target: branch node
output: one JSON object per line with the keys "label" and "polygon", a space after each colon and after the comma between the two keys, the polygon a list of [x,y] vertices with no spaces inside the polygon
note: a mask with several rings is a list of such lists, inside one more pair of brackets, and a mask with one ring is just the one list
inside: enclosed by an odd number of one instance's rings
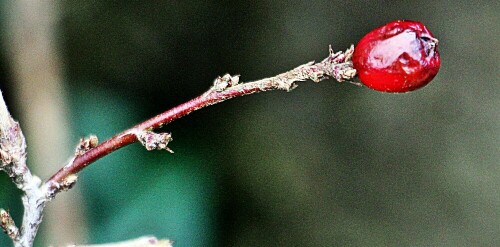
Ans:
{"label": "branch node", "polygon": [[169,142],[173,140],[173,139],[170,133],[157,133],[150,131],[139,131],[139,132],[135,134],[137,138],[141,143],[148,151],[157,150],[165,150],[171,153],[175,153],[167,146]]}
{"label": "branch node", "polygon": [[71,174],[64,178],[63,181],[59,184],[60,190],[65,191],[66,191],[70,189],[76,184],[78,177],[76,174]]}
{"label": "branch node", "polygon": [[45,191],[45,196],[50,200],[54,198],[56,194],[57,194],[62,191],[67,191],[71,189],[76,183],[79,177],[75,174],[68,174],[61,182],[57,182],[53,181],[49,183],[46,184]]}
{"label": "branch node", "polygon": [[19,237],[19,230],[15,224],[9,212],[3,209],[0,209],[0,224],[3,230],[12,240],[17,241]]}
{"label": "branch node", "polygon": [[84,154],[91,149],[97,146],[98,144],[98,139],[96,135],[91,135],[87,138],[81,138],[75,150],[75,156],[80,156]]}
{"label": "branch node", "polygon": [[219,76],[214,80],[213,85],[210,89],[209,91],[212,91],[221,92],[225,90],[230,87],[238,85],[240,75],[231,76],[231,75],[227,73],[221,77],[222,76]]}

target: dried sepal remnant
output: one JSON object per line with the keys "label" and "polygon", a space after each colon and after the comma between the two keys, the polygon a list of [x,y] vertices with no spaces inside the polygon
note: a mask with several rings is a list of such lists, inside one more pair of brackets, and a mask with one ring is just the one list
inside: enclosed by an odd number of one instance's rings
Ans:
{"label": "dried sepal remnant", "polygon": [[97,136],[93,135],[91,135],[87,138],[81,138],[75,150],[75,156],[80,156],[82,155],[91,149],[97,146],[98,144],[98,140]]}
{"label": "dried sepal remnant", "polygon": [[0,224],[3,230],[11,239],[16,240],[18,239],[19,235],[19,230],[15,224],[9,212],[3,209],[0,209]]}
{"label": "dried sepal remnant", "polygon": [[157,133],[150,131],[139,131],[139,132],[135,134],[137,138],[141,143],[148,151],[155,150],[165,150],[171,153],[174,153],[171,149],[167,147],[168,143],[173,140],[173,139],[170,133]]}

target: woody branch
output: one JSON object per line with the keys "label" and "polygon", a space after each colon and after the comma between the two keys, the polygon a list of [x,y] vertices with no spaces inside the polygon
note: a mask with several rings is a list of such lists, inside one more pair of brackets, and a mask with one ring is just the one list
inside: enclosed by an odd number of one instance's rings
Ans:
{"label": "woody branch", "polygon": [[70,162],[53,175],[44,185],[49,197],[53,197],[60,191],[66,189],[68,185],[76,181],[76,174],[84,168],[100,158],[114,151],[137,141],[141,142],[148,150],[163,149],[172,152],[166,145],[173,139],[169,133],[154,133],[153,130],[161,127],[196,110],[237,97],[265,91],[276,90],[290,91],[297,86],[296,82],[308,80],[319,82],[330,77],[340,82],[353,80],[357,72],[352,66],[351,58],[355,48],[352,46],[344,52],[333,52],[332,48],[329,49],[329,56],[319,63],[310,62],[299,66],[291,70],[276,76],[255,81],[243,83],[239,83],[239,75],[233,76],[227,74],[216,79],[210,89],[203,94],[185,103],[164,112],[129,129],[122,132],[81,154],[76,155]]}
{"label": "woody branch", "polygon": [[163,126],[196,110],[237,97],[265,91],[278,90],[290,91],[297,86],[296,82],[308,80],[319,82],[325,79],[332,78],[340,82],[345,81],[351,81],[356,75],[356,71],[352,66],[351,58],[354,51],[353,45],[344,52],[334,52],[330,47],[328,57],[319,63],[309,62],[279,75],[251,82],[239,83],[239,75],[233,76],[227,74],[216,79],[207,92],[185,103],[166,111],[114,136],[99,145],[96,135],[81,139],[75,150],[75,154],[68,163],[42,184],[40,179],[33,175],[26,164],[26,145],[24,137],[18,123],[11,118],[0,91],[0,169],[6,172],[12,179],[16,186],[24,192],[22,199],[24,208],[22,227],[18,228],[7,210],[0,209],[0,225],[11,239],[16,247],[31,247],[42,219],[44,209],[47,202],[54,198],[57,193],[70,189],[76,182],[78,172],[100,158],[116,150],[135,142],[140,142],[148,150],[165,150],[172,152],[168,146],[172,138],[170,133],[155,133],[154,130]]}

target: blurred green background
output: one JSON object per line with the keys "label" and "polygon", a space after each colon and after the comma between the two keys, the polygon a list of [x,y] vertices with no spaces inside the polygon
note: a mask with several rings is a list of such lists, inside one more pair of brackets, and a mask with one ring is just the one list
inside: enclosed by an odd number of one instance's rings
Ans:
{"label": "blurred green background", "polygon": [[[69,158],[79,138],[92,133],[104,140],[128,127],[196,96],[208,89],[214,78],[227,72],[241,75],[241,81],[249,81],[274,75],[311,60],[320,60],[327,56],[329,43],[336,50],[344,50],[374,28],[396,19],[409,19],[424,22],[439,40],[442,67],[434,81],[423,89],[407,94],[388,94],[332,81],[302,83],[292,93],[270,92],[236,99],[198,111],[165,127],[162,131],[172,132],[174,139],[170,146],[176,153],[148,152],[136,143],[98,161],[82,172],[76,189],[67,193],[82,193],[76,209],[86,220],[72,219],[72,215],[57,215],[84,229],[75,241],[79,243],[102,243],[124,240],[149,234],[175,240],[175,247],[190,246],[500,246],[500,45],[500,3],[496,1],[329,1],[54,1],[56,19],[54,27],[56,54],[61,59],[62,92],[70,137],[64,157]],[[23,124],[22,100],[17,95],[16,76],[7,39],[3,38],[0,54],[0,86],[15,117]],[[0,206],[11,210],[19,223],[21,212],[19,194],[5,174],[0,174]],[[45,247],[65,232],[51,232],[44,221],[37,244]],[[7,16],[13,15],[12,4],[3,1],[0,18],[4,24]],[[25,129],[29,146],[31,137],[51,126],[39,126],[33,129]],[[2,25],[1,36],[11,36],[10,25]],[[8,238],[0,234],[0,246],[10,246]]]}

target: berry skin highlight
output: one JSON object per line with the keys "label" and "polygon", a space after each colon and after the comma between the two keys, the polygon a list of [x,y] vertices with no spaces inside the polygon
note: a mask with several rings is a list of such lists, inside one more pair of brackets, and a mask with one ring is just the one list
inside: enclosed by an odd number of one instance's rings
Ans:
{"label": "berry skin highlight", "polygon": [[437,49],[438,41],[428,29],[421,22],[402,20],[396,20],[373,30],[364,36],[356,45],[352,60],[354,67],[357,71],[360,81],[366,86],[377,91],[397,93],[402,93],[418,89],[426,85],[435,77],[439,70],[440,66],[440,57]]}

